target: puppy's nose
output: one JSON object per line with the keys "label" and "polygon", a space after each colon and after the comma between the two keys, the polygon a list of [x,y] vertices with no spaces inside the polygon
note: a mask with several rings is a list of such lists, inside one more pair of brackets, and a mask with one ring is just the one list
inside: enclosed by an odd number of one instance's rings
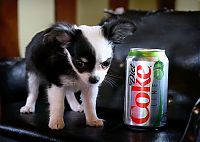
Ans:
{"label": "puppy's nose", "polygon": [[92,84],[96,84],[100,79],[100,77],[98,76],[93,76],[89,77],[89,82]]}

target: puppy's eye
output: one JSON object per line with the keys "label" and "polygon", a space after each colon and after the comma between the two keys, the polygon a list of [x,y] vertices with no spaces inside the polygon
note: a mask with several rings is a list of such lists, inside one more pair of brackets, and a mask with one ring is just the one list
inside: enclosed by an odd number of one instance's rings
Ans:
{"label": "puppy's eye", "polygon": [[84,62],[80,60],[76,60],[75,63],[75,65],[79,68],[84,68],[85,67],[85,63]]}
{"label": "puppy's eye", "polygon": [[106,69],[110,66],[111,60],[107,60],[107,61],[101,63],[101,65],[102,69]]}

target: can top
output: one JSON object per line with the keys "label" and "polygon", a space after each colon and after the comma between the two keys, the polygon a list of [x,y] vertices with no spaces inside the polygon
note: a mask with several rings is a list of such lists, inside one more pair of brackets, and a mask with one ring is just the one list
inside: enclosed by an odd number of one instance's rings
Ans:
{"label": "can top", "polygon": [[148,57],[152,57],[165,56],[165,50],[161,49],[151,49],[137,48],[131,48],[128,54],[128,56],[137,56]]}

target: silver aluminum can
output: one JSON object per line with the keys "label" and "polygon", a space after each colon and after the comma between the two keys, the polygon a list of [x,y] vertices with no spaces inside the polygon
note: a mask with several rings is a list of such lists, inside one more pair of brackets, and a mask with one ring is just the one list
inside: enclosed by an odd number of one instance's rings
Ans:
{"label": "silver aluminum can", "polygon": [[127,126],[131,126],[133,128],[140,129],[144,129],[148,128],[152,129],[156,129],[166,125],[167,117],[167,106],[168,84],[168,71],[169,61],[165,53],[165,50],[157,49],[146,49],[132,48],[129,52],[126,61],[126,83],[124,103],[124,122]]}

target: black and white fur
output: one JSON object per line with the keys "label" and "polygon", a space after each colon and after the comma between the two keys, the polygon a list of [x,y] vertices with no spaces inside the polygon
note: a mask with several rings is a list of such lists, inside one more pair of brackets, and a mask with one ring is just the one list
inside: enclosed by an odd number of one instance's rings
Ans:
{"label": "black and white fur", "polygon": [[[103,126],[103,120],[98,118],[96,112],[96,100],[99,88],[105,77],[110,66],[113,55],[113,43],[119,43],[127,36],[132,34],[135,30],[135,26],[132,22],[124,20],[115,20],[106,23],[102,26],[77,26],[65,23],[57,23],[45,30],[35,35],[27,47],[26,52],[26,67],[28,79],[28,86],[29,92],[26,103],[20,110],[21,113],[30,113],[35,112],[35,106],[38,95],[38,88],[41,83],[45,83],[47,87],[47,93],[48,97],[50,114],[49,125],[50,129],[62,129],[64,126],[63,113],[64,115],[64,99],[66,98],[70,106],[73,111],[84,111],[86,117],[86,121],[89,126]],[[81,90],[82,105],[81,106],[74,96],[74,92]]]}

